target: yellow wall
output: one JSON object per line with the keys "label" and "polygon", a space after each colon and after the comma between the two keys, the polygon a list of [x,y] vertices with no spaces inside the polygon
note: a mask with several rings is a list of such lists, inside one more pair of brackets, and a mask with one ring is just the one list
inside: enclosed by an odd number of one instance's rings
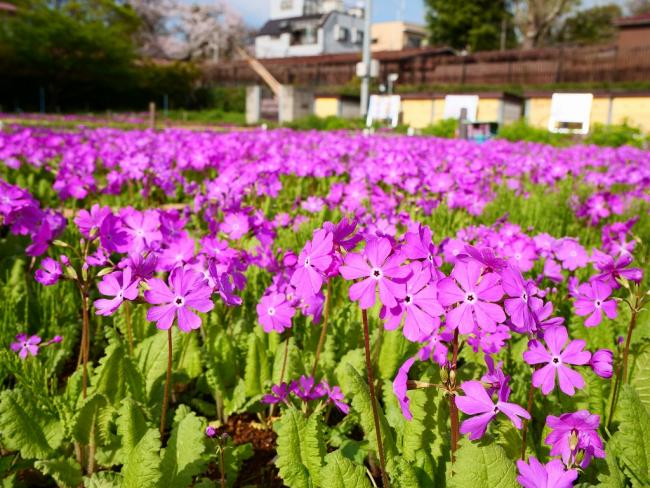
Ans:
{"label": "yellow wall", "polygon": [[529,110],[527,114],[528,123],[536,127],[547,128],[550,116],[551,102],[551,96],[548,97],[530,98],[528,108]]}
{"label": "yellow wall", "polygon": [[590,119],[590,126],[596,123],[607,124],[608,120],[609,107],[610,101],[609,97],[599,97],[593,99],[592,104]]}
{"label": "yellow wall", "polygon": [[423,128],[431,124],[433,119],[433,115],[434,101],[431,99],[405,99],[401,101],[402,109],[403,123],[414,128]]}
{"label": "yellow wall", "polygon": [[626,119],[630,125],[640,127],[643,132],[650,132],[650,96],[642,97],[622,97],[614,98],[612,110],[612,124],[622,124]]}
{"label": "yellow wall", "polygon": [[338,98],[332,97],[316,97],[314,103],[314,114],[319,117],[338,116],[339,114],[339,102]]}
{"label": "yellow wall", "polygon": [[415,24],[407,23],[400,21],[391,21],[387,22],[372,23],[371,33],[373,42],[371,46],[372,51],[400,50],[406,47],[407,31],[414,35],[419,34],[423,40],[426,39],[427,33],[426,29],[422,26]]}
{"label": "yellow wall", "polygon": [[444,112],[444,107],[445,101],[444,99],[436,98],[433,102],[433,123],[439,122],[439,121],[443,120]]}
{"label": "yellow wall", "polygon": [[500,117],[500,104],[501,100],[496,98],[479,98],[477,113],[477,121],[486,122],[495,122],[499,121]]}

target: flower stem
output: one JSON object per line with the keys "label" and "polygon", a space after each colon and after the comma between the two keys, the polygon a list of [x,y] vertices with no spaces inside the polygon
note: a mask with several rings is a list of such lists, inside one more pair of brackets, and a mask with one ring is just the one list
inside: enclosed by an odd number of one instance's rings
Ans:
{"label": "flower stem", "polygon": [[324,344],[326,338],[330,308],[331,290],[331,280],[327,279],[327,285],[325,306],[323,318],[323,323],[320,336],[315,355],[314,363],[311,372],[311,376],[314,377],[316,372],[319,360]]}
{"label": "flower stem", "polygon": [[88,372],[87,366],[89,357],[89,350],[90,342],[88,304],[88,299],[86,291],[83,287],[80,287],[82,302],[82,327],[81,350],[82,361],[83,365],[82,376],[82,396],[84,400],[87,396]]}
{"label": "flower stem", "polygon": [[[458,448],[458,443],[460,435],[459,428],[459,414],[458,409],[455,403],[455,395],[450,392],[449,395],[450,419],[451,425],[451,460],[453,464],[455,461],[455,453]],[[450,386],[455,389],[455,372],[457,367],[458,349],[459,351],[458,338],[458,329],[456,328],[454,332],[452,356],[452,361],[450,367]]]}
{"label": "flower stem", "polygon": [[[528,419],[523,419],[522,436],[521,460],[525,460],[526,447],[527,439]],[[531,382],[529,386],[527,406],[527,410],[531,417],[530,423],[533,418],[532,412],[534,392],[534,388],[531,378]]]}
{"label": "flower stem", "polygon": [[171,327],[167,330],[168,340],[168,356],[166,376],[161,417],[160,426],[160,436],[162,441],[162,439],[166,422],[166,417],[168,405],[169,397],[169,393],[171,380],[172,360],[172,329]]}
{"label": "flower stem", "polygon": [[627,332],[626,340],[622,356],[622,361],[616,370],[616,375],[610,398],[609,412],[605,428],[608,429],[612,422],[619,393],[621,384],[627,383],[628,363],[630,345],[633,332],[636,325],[637,316],[642,304],[639,295],[640,292],[638,291],[635,299],[635,303],[634,307],[630,306],[631,310],[631,317]]}
{"label": "flower stem", "polygon": [[225,447],[222,442],[222,444],[219,451],[220,451],[220,484],[221,488],[226,488],[225,471],[225,459],[224,451]]}
{"label": "flower stem", "polygon": [[129,352],[131,357],[133,357],[133,351],[134,347],[133,342],[133,335],[130,304],[127,300],[124,301],[125,315],[125,319],[127,328],[127,332],[129,347]]}
{"label": "flower stem", "polygon": [[364,342],[366,366],[369,386],[369,390],[375,428],[378,454],[380,462],[381,474],[384,487],[390,487],[386,470],[379,416],[375,391],[374,377],[371,360],[370,349],[370,343],[368,321],[366,309],[362,309],[362,317],[364,337]]}

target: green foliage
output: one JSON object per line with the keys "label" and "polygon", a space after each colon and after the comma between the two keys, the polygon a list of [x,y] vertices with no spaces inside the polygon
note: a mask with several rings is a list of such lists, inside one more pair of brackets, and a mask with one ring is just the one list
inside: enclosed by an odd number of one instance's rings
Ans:
{"label": "green foliage", "polygon": [[277,465],[281,477],[286,485],[292,488],[309,488],[320,484],[323,459],[325,454],[321,421],[319,416],[315,415],[305,418],[304,414],[294,409],[289,409],[274,425],[274,430],[278,433],[277,448]]}
{"label": "green foliage", "polygon": [[540,128],[529,125],[526,121],[522,120],[507,125],[501,126],[498,131],[497,137],[514,142],[520,141],[541,143],[556,146],[568,146],[571,142],[571,137],[567,135],[551,133],[545,128]]}
{"label": "green foliage", "polygon": [[620,423],[618,432],[614,434],[612,441],[615,447],[615,453],[625,473],[630,479],[634,487],[650,486],[650,415],[633,386],[624,385],[622,389],[616,413]]}
{"label": "green foliage", "polygon": [[245,461],[253,456],[253,448],[251,444],[247,443],[238,445],[234,445],[232,440],[230,437],[225,445],[224,456],[224,461],[226,476],[226,486],[230,488],[233,486],[241,470],[242,465]]}
{"label": "green foliage", "polygon": [[156,487],[161,478],[160,459],[159,453],[160,447],[160,437],[157,429],[149,429],[136,445],[130,452],[126,460],[122,470],[122,474],[123,478],[121,484],[125,488],[151,488]]}
{"label": "green foliage", "polygon": [[483,487],[506,488],[519,486],[516,480],[516,466],[508,457],[502,448],[494,444],[481,445],[467,440],[463,440],[457,454],[456,462],[453,467],[454,474],[451,480],[450,486],[461,488],[479,488]]}
{"label": "green foliage", "polygon": [[322,118],[315,115],[311,115],[307,117],[293,122],[284,123],[284,125],[289,128],[296,130],[345,130],[360,129],[364,127],[364,121],[360,119],[347,119],[335,116],[329,116]]}
{"label": "green foliage", "polygon": [[598,123],[594,124],[584,142],[589,144],[593,144],[601,146],[616,147],[627,145],[641,148],[644,144],[644,138],[640,129],[629,125],[626,122],[620,125],[607,125]]}
{"label": "green foliage", "polygon": [[52,460],[35,461],[34,466],[45,474],[51,476],[56,482],[58,487],[67,488],[77,488],[82,482],[81,469],[76,460],[69,458],[59,458]]}
{"label": "green foliage", "polygon": [[322,470],[322,486],[330,488],[348,488],[352,487],[365,488],[370,488],[370,483],[367,477],[363,466],[357,465],[348,459],[338,450],[328,454],[325,458],[326,465]]}
{"label": "green foliage", "polygon": [[20,389],[4,390],[0,395],[0,432],[2,443],[7,449],[20,451],[21,455],[24,459],[48,459],[60,445],[64,435],[62,423],[52,414],[46,411],[37,402],[33,395]]}
{"label": "green foliage", "polygon": [[606,42],[613,40],[618,32],[615,22],[622,14],[621,7],[616,4],[612,3],[607,5],[602,5],[580,10],[575,13],[566,19],[557,35],[557,41],[570,44],[590,44]]}
{"label": "green foliage", "polygon": [[428,126],[422,129],[421,132],[422,135],[427,135],[444,138],[453,138],[456,136],[456,132],[458,125],[457,119],[450,118],[448,119],[444,119]]}
{"label": "green foliage", "polygon": [[427,9],[427,22],[429,30],[430,44],[434,46],[449,46],[459,50],[466,49],[473,51],[499,49],[502,23],[507,20],[507,44],[511,47],[516,41],[510,20],[511,14],[507,9],[506,2],[486,0],[473,0],[469,1],[455,0],[426,0],[425,5]]}
{"label": "green foliage", "polygon": [[641,344],[632,364],[630,370],[631,384],[635,389],[641,401],[648,410],[650,410],[650,341],[646,341]]}

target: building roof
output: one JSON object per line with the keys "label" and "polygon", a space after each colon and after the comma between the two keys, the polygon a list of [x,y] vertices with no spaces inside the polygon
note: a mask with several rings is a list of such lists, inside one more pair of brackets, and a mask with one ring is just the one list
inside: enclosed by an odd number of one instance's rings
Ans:
{"label": "building roof", "polygon": [[650,13],[642,14],[630,17],[626,17],[618,19],[615,23],[620,27],[631,27],[646,26],[650,26]]}
{"label": "building roof", "polygon": [[283,19],[270,20],[265,23],[259,31],[257,35],[260,36],[278,36],[283,33],[291,31],[291,25],[299,21],[317,21],[319,26],[325,22],[329,14],[313,14],[311,15],[307,15]]}

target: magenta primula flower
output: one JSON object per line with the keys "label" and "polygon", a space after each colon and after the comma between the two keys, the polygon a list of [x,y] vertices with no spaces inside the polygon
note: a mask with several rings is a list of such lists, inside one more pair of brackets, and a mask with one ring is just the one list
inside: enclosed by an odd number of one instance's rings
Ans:
{"label": "magenta primula flower", "polygon": [[393,381],[393,391],[398,401],[404,416],[407,420],[412,420],[413,416],[410,410],[410,400],[407,394],[408,388],[408,374],[411,368],[417,359],[415,356],[408,359],[401,365],[395,378]]}
{"label": "magenta primula flower", "polygon": [[406,293],[403,300],[399,301],[397,306],[392,309],[383,308],[381,316],[387,318],[385,326],[389,331],[398,327],[404,317],[403,334],[410,341],[420,341],[430,336],[440,325],[440,316],[444,314],[444,310],[437,300],[437,290],[435,284],[430,283],[431,277],[430,268],[416,260],[409,266],[411,270],[411,277],[406,284]]}
{"label": "magenta primula flower", "polygon": [[99,204],[93,204],[89,212],[84,209],[80,210],[74,220],[74,222],[83,236],[88,239],[93,239],[97,237],[97,233],[105,217],[111,213],[110,207],[106,206],[100,207]]}
{"label": "magenta primula flower", "polygon": [[214,304],[211,298],[212,290],[202,274],[179,267],[171,271],[167,283],[158,278],[153,278],[147,281],[148,289],[144,295],[146,301],[157,306],[151,307],[147,313],[147,320],[156,322],[157,328],[166,330],[171,327],[175,319],[177,319],[179,329],[184,332],[188,332],[201,326],[201,319],[193,310],[205,313],[213,309]]}
{"label": "magenta primula flower", "polygon": [[533,311],[540,308],[543,304],[542,300],[534,296],[538,293],[538,289],[532,281],[525,281],[519,269],[511,265],[501,272],[502,283],[503,289],[510,298],[505,299],[504,303],[505,309],[515,327],[521,331],[532,331],[536,329],[536,317]]}
{"label": "magenta primula flower", "polygon": [[363,278],[365,279],[350,286],[349,294],[350,300],[359,301],[360,308],[367,309],[374,306],[376,299],[376,292],[378,287],[381,303],[390,308],[397,306],[397,299],[403,299],[406,294],[406,287],[405,282],[410,272],[409,268],[401,265],[406,259],[404,255],[398,252],[392,253],[393,251],[390,240],[386,238],[369,238],[363,254],[353,253],[348,254],[343,265],[339,269],[342,276],[348,280]]}
{"label": "magenta primula flower", "polygon": [[131,240],[129,235],[125,228],[124,228],[120,219],[112,214],[108,214],[104,218],[99,228],[99,236],[101,244],[109,253],[116,252],[127,252],[131,243]]}
{"label": "magenta primula flower", "polygon": [[39,353],[39,345],[42,339],[38,335],[33,335],[29,337],[23,333],[16,335],[16,342],[12,343],[10,347],[13,351],[18,353],[19,357],[22,359],[26,359],[28,355],[35,356]]}
{"label": "magenta primula flower", "polygon": [[35,271],[35,280],[45,286],[49,286],[57,283],[62,274],[62,268],[59,262],[49,257],[45,257],[41,263],[41,267]]}
{"label": "magenta primula flower", "polygon": [[322,286],[325,273],[331,265],[333,260],[333,237],[331,233],[324,230],[317,230],[314,234],[313,239],[306,243],[298,258],[298,262],[290,281],[291,285],[296,289],[296,295],[300,297],[316,295],[320,290]]}
{"label": "magenta primula flower", "polygon": [[593,327],[599,325],[603,319],[603,311],[609,319],[614,319],[617,315],[617,305],[614,299],[608,299],[612,292],[612,288],[607,284],[599,280],[592,280],[591,282],[581,284],[578,288],[575,303],[575,311],[576,315],[583,316],[589,315],[584,325],[588,327]]}
{"label": "magenta primula flower", "polygon": [[613,351],[606,349],[600,349],[593,353],[589,364],[592,368],[595,374],[603,378],[611,378],[613,371]]}
{"label": "magenta primula flower", "polygon": [[442,259],[438,256],[436,247],[432,241],[432,234],[431,230],[428,226],[424,226],[420,224],[418,228],[418,232],[409,232],[404,235],[405,243],[402,248],[403,253],[410,259],[415,259],[422,260],[429,268],[433,279],[438,280],[445,277],[438,269],[442,263]]}
{"label": "magenta primula flower", "polygon": [[225,216],[223,223],[221,225],[221,231],[227,234],[232,239],[238,239],[245,235],[249,231],[250,227],[248,216],[240,211],[235,213],[231,213]]}
{"label": "magenta primula flower", "polygon": [[112,296],[112,299],[99,299],[95,301],[96,314],[106,316],[111,315],[117,310],[124,300],[132,300],[136,299],[139,293],[138,287],[140,281],[132,279],[132,272],[131,268],[127,266],[123,271],[118,271],[105,275],[102,280],[97,286],[102,295]]}
{"label": "magenta primula flower", "polygon": [[588,254],[582,246],[574,239],[568,238],[564,238],[558,244],[555,252],[558,259],[562,262],[562,266],[566,269],[573,271],[578,268],[581,268],[586,266],[589,260]]}
{"label": "magenta primula flower", "polygon": [[581,410],[576,412],[563,414],[558,417],[549,415],[545,423],[553,431],[545,438],[545,443],[551,447],[550,456],[561,455],[563,462],[568,465],[577,461],[576,457],[579,452],[584,452],[584,459],[579,463],[581,468],[586,468],[592,457],[605,458],[604,445],[598,433],[600,415],[592,414],[586,410]]}
{"label": "magenta primula flower", "polygon": [[500,300],[503,295],[503,289],[498,275],[494,273],[489,273],[482,275],[482,266],[474,261],[456,262],[450,277],[438,282],[438,300],[444,306],[459,305],[447,312],[447,323],[452,329],[459,328],[460,333],[465,334],[472,332],[476,326],[488,331],[495,331],[497,323],[503,322],[506,318],[502,308],[493,302]]}
{"label": "magenta primula flower", "polygon": [[175,268],[193,261],[195,254],[195,248],[196,244],[193,238],[186,235],[174,240],[168,243],[166,248],[159,253],[157,263],[158,269],[166,271],[170,271]]}
{"label": "magenta primula flower", "polygon": [[632,254],[624,254],[615,259],[613,257],[598,250],[594,250],[592,257],[592,261],[595,267],[601,272],[592,278],[605,283],[614,289],[621,287],[617,280],[623,278],[638,283],[643,279],[643,271],[639,268],[627,268],[633,260]]}
{"label": "magenta primula flower", "polygon": [[162,235],[160,231],[160,222],[158,214],[154,211],[139,212],[131,208],[129,208],[122,211],[122,219],[126,230],[131,237],[132,241],[132,252],[140,252],[146,249],[150,249],[154,243],[157,243],[162,240]]}
{"label": "magenta primula flower", "polygon": [[507,262],[503,259],[497,257],[492,248],[486,247],[480,248],[480,249],[470,245],[465,245],[462,253],[457,256],[458,260],[465,262],[469,260],[473,260],[482,265],[489,271],[500,271],[507,266]]}
{"label": "magenta primula flower", "polygon": [[268,333],[274,331],[281,333],[286,329],[291,327],[291,320],[295,313],[295,309],[286,299],[284,293],[273,293],[263,296],[256,308],[259,320],[263,327],[264,331]]}
{"label": "magenta primula flower", "polygon": [[568,338],[567,329],[561,326],[547,328],[544,333],[544,341],[549,349],[545,347],[537,340],[530,340],[528,348],[523,355],[525,361],[532,365],[544,365],[533,373],[532,384],[537,388],[541,388],[543,394],[547,395],[554,389],[556,373],[557,374],[561,391],[570,396],[574,394],[576,388],[583,389],[585,382],[581,375],[567,366],[565,364],[578,365],[588,364],[592,353],[583,350],[585,346],[585,340],[573,340],[566,345]]}
{"label": "magenta primula flower", "polygon": [[284,382],[277,385],[273,385],[271,388],[272,393],[264,395],[261,401],[266,404],[287,403],[288,396],[290,392],[289,386]]}
{"label": "magenta primula flower", "polygon": [[461,387],[465,396],[455,396],[455,402],[458,408],[466,414],[476,416],[464,421],[460,427],[460,433],[469,435],[469,440],[476,440],[482,437],[490,421],[494,419],[499,412],[505,414],[513,423],[518,430],[523,426],[521,418],[530,419],[530,414],[523,408],[516,404],[507,402],[510,394],[510,389],[504,381],[498,392],[498,398],[496,404],[492,399],[480,381],[467,381],[462,383]]}
{"label": "magenta primula flower", "polygon": [[324,394],[327,398],[327,402],[335,405],[342,413],[348,415],[350,408],[348,404],[344,402],[345,397],[341,390],[339,386],[330,387],[329,383],[327,381],[323,380],[321,384]]}
{"label": "magenta primula flower", "polygon": [[578,478],[578,474],[577,470],[567,470],[563,462],[558,459],[554,459],[545,465],[541,464],[535,457],[530,457],[528,465],[524,460],[517,460],[517,465],[519,472],[517,480],[523,488],[572,488],[574,481]]}

